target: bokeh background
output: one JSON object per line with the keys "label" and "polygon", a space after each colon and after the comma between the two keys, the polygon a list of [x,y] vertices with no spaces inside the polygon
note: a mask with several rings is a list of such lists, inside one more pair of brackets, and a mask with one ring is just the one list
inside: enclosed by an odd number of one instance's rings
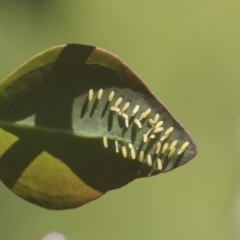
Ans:
{"label": "bokeh background", "polygon": [[75,210],[57,211],[49,211],[28,203],[16,196],[0,183],[0,239],[9,240],[21,239],[28,240],[40,239],[49,232],[56,231],[62,232],[68,240],[96,240],[121,239],[142,240],[150,239],[179,240],[240,240],[239,228],[240,198],[239,190],[240,176],[239,172],[240,138],[240,2],[236,0],[182,0],[162,1],[124,0],[119,1],[101,0],[74,0],[70,1],[58,0],[23,0],[19,1],[7,0],[0,0],[0,80],[5,77],[32,56],[50,47],[65,43],[75,42],[99,46],[116,54],[123,59],[143,78],[156,94],[183,124],[192,135],[198,144],[199,152],[196,158],[188,164],[169,173],[149,178],[137,180],[118,190],[111,191],[100,199]]}

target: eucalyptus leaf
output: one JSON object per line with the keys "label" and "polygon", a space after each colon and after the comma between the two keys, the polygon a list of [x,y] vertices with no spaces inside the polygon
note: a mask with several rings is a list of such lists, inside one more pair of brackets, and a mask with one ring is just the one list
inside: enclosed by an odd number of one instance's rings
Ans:
{"label": "eucalyptus leaf", "polygon": [[186,163],[195,156],[197,152],[195,143],[189,134],[145,84],[123,61],[116,56],[100,48],[77,44],[68,44],[49,49],[37,55],[24,64],[0,83],[0,178],[3,183],[16,194],[28,201],[50,209],[60,209],[75,208],[99,197],[110,190],[122,187],[137,178],[146,177],[169,171]]}

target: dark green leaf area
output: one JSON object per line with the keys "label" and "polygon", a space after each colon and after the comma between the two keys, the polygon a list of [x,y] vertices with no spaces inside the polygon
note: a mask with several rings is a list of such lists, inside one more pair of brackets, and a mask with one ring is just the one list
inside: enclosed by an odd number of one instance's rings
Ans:
{"label": "dark green leaf area", "polygon": [[98,48],[75,44],[71,44],[50,49],[34,57],[5,79],[0,85],[0,147],[0,177],[5,184],[16,193],[27,200],[48,208],[69,208],[79,206],[98,197],[109,190],[121,187],[136,178],[150,176],[169,171],[187,162],[197,154],[196,146],[190,135],[148,88],[142,80],[124,63],[114,55]]}

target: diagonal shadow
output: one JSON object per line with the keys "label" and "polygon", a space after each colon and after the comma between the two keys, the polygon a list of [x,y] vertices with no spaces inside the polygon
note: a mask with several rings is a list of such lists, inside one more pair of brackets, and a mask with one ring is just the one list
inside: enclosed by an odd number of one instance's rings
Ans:
{"label": "diagonal shadow", "polygon": [[[29,129],[23,129],[14,127],[14,125],[3,128],[4,130],[13,134],[18,137],[18,141],[13,144],[10,149],[5,152],[0,160],[0,169],[2,181],[6,178],[8,187],[11,189],[27,167],[31,164],[32,160],[45,151],[59,159],[64,163],[78,176],[88,185],[103,192],[124,185],[133,179],[133,175],[129,174],[123,177],[117,174],[109,164],[106,164],[106,159],[116,158],[116,155],[112,156],[110,151],[106,151],[104,159],[96,159],[95,155],[89,153],[100,151],[96,147],[99,143],[89,145],[88,140],[78,138],[70,135],[73,131],[72,126],[73,119],[72,118],[74,99],[86,93],[93,86],[97,89],[112,86],[123,86],[119,74],[115,71],[105,66],[95,64],[87,65],[86,60],[95,48],[71,44],[63,49],[56,62],[52,64],[50,71],[47,66],[41,67],[37,73],[33,71],[28,73],[28,78],[20,79],[22,84],[30,86],[31,90],[23,96],[17,96],[15,100],[3,107],[0,111],[6,113],[0,117],[0,120],[8,122],[14,122],[23,120],[34,114],[35,118],[31,125],[54,130],[66,131],[67,133]],[[12,87],[18,87],[19,81],[16,81]],[[34,83],[30,83],[32,79],[34,79]]]}

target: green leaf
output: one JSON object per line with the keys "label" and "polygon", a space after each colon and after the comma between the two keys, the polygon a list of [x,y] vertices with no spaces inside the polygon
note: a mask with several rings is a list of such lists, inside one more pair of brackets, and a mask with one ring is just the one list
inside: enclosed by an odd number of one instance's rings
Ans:
{"label": "green leaf", "polygon": [[137,178],[145,177],[167,172],[187,162],[195,156],[197,151],[195,144],[190,135],[148,88],[145,84],[124,62],[114,55],[100,48],[77,44],[69,44],[52,48],[35,56],[6,78],[0,85],[0,178],[5,185],[22,198],[46,208],[55,209],[75,208],[99,197],[107,191],[121,187]]}

